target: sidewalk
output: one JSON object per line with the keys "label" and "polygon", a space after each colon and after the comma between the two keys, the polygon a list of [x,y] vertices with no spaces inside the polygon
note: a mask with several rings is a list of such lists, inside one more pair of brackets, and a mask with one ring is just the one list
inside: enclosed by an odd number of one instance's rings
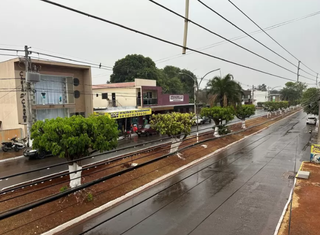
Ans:
{"label": "sidewalk", "polygon": [[275,233],[275,235],[285,235],[289,234],[289,225],[290,227],[290,235],[305,235],[309,234],[311,235],[320,234],[319,228],[320,208],[319,204],[320,198],[320,164],[318,164],[307,162],[303,162],[301,166],[300,170],[305,171],[309,171],[310,175],[309,179],[296,179],[296,183],[294,187],[292,198],[292,209],[290,214],[291,203],[288,204],[285,215],[281,223],[281,226],[278,233]]}

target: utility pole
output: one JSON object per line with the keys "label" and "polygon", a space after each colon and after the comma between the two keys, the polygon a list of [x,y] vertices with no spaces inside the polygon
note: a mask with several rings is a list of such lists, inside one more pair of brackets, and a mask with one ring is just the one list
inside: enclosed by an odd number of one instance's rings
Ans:
{"label": "utility pole", "polygon": [[183,43],[182,54],[186,54],[187,37],[188,32],[189,12],[189,0],[186,0],[185,3],[185,15],[184,32]]}
{"label": "utility pole", "polygon": [[196,132],[197,138],[197,144],[199,140],[198,139],[198,121],[197,106],[196,104],[197,100],[197,78],[194,78],[194,110],[197,120],[197,134]]}
{"label": "utility pole", "polygon": [[297,82],[299,82],[299,78],[300,64],[302,62],[298,61],[298,65],[297,76]]}
{"label": "utility pole", "polygon": [[252,91],[251,98],[252,102],[250,103],[254,104],[254,85],[252,85]]}
{"label": "utility pole", "polygon": [[316,86],[318,89],[318,74],[317,72],[316,81]]}
{"label": "utility pole", "polygon": [[30,53],[28,49],[30,48],[26,45],[25,48],[25,72],[26,86],[27,104],[27,129],[28,145],[30,146],[31,135],[32,119],[32,114],[31,97],[31,85],[30,81],[27,81],[27,74],[29,70],[29,55]]}

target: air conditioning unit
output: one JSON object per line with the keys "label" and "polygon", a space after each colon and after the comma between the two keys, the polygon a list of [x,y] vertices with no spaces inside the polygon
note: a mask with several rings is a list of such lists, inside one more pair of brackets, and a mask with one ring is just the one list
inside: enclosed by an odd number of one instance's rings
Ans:
{"label": "air conditioning unit", "polygon": [[40,82],[40,75],[41,77],[40,73],[32,72],[27,72],[26,75],[26,82],[31,82],[33,83]]}

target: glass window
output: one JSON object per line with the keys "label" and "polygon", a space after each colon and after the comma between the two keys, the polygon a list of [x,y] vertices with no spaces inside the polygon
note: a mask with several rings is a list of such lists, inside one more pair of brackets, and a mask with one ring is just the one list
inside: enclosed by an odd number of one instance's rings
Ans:
{"label": "glass window", "polygon": [[50,119],[60,117],[68,117],[68,109],[40,109],[42,110],[37,110],[36,115],[37,120],[42,120],[42,121],[46,119]]}
{"label": "glass window", "polygon": [[35,91],[36,89],[35,97],[35,104],[61,104],[65,103],[66,89],[66,81],[65,77],[54,76],[46,75],[41,75],[41,79],[39,83],[35,83]]}

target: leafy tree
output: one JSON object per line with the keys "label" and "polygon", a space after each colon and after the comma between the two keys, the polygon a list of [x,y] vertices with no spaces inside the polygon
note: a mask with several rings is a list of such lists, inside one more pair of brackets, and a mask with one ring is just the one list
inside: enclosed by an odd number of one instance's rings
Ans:
{"label": "leafy tree", "polygon": [[276,111],[280,109],[283,109],[288,108],[289,104],[289,102],[287,101],[282,101],[280,102],[264,102],[263,106],[269,111]]}
{"label": "leafy tree", "polygon": [[131,54],[133,55],[128,55],[124,58],[117,61],[116,62],[113,68],[113,73],[110,78],[111,83],[130,82],[134,81],[135,78],[139,78],[148,79],[158,80],[158,76],[159,74],[157,70],[156,66],[152,59],[148,57],[144,57],[143,55]]}
{"label": "leafy tree", "polygon": [[223,128],[222,123],[222,121],[226,121],[227,122],[234,119],[234,111],[233,107],[220,107],[214,106],[216,107],[206,108],[202,108],[201,111],[201,116],[205,116],[211,118],[209,119],[213,119],[215,124],[215,129],[214,136],[219,136],[219,129],[221,129]]}
{"label": "leafy tree", "polygon": [[255,106],[253,105],[240,105],[236,107],[235,114],[238,119],[242,120],[242,128],[244,129],[246,128],[245,123],[245,119],[250,117],[251,116],[255,114]]}
{"label": "leafy tree", "polygon": [[263,91],[267,91],[267,86],[264,84],[260,85],[258,85],[257,90]]}
{"label": "leafy tree", "polygon": [[[117,146],[118,133],[116,121],[107,116],[90,116],[88,119],[78,115],[70,117],[51,119],[47,119],[44,121],[38,121],[32,126],[31,133],[31,137],[33,140],[33,148],[52,152],[53,155],[58,155],[63,158],[64,157],[69,161],[73,161],[89,155],[96,151],[104,151],[112,149]],[[81,185],[81,160],[69,164],[70,180],[70,188]]]}
{"label": "leafy tree", "polygon": [[230,73],[223,78],[217,76],[210,80],[207,84],[208,90],[207,89],[208,93],[212,95],[212,102],[213,104],[216,100],[220,105],[222,107],[224,107],[232,105],[240,104],[241,102],[242,89],[240,85],[236,82],[233,79],[233,77]]}
{"label": "leafy tree", "polygon": [[282,100],[289,101],[289,104],[292,105],[296,105],[302,97],[303,92],[306,88],[308,86],[304,83],[300,82],[293,83],[295,82],[287,82],[284,88],[280,90],[280,92]]}
{"label": "leafy tree", "polygon": [[162,73],[159,77],[158,81],[158,85],[162,87],[164,92],[164,93],[177,94],[189,94],[190,99],[192,102],[194,91],[193,87],[195,75],[190,71],[185,69],[181,69],[177,67],[173,66],[167,66],[162,69],[158,70]]}
{"label": "leafy tree", "polygon": [[[194,121],[193,120],[194,114],[190,113],[177,113],[173,112],[173,113],[153,115],[150,122],[153,128],[160,132],[163,135],[167,135],[172,138],[171,139],[172,144],[171,145],[170,153],[173,153],[177,151],[180,145],[185,138],[190,134],[192,125]],[[180,157],[179,152],[178,155]]]}
{"label": "leafy tree", "polygon": [[305,113],[317,115],[319,114],[319,108],[318,104],[319,98],[320,93],[318,88],[309,88],[303,93],[302,100],[302,105]]}

